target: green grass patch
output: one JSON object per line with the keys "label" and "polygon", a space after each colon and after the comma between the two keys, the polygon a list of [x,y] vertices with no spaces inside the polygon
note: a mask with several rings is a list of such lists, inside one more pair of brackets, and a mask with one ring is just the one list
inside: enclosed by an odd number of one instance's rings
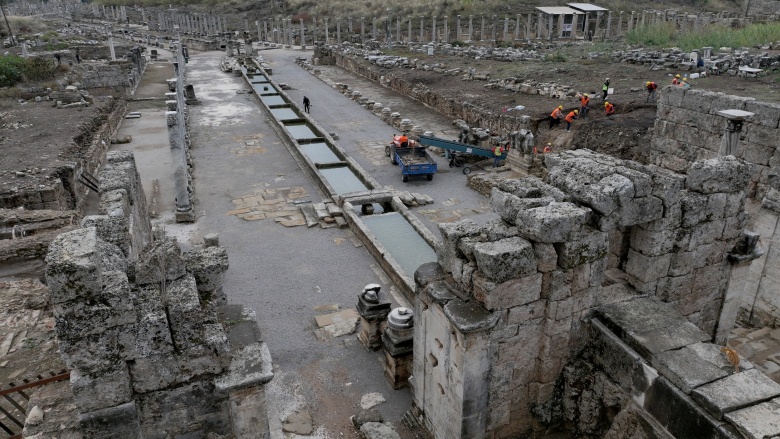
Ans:
{"label": "green grass patch", "polygon": [[732,48],[761,46],[780,40],[780,23],[767,23],[753,24],[740,28],[734,28],[723,25],[709,25],[702,29],[696,31],[689,29],[683,33],[679,32],[672,23],[663,23],[658,25],[646,26],[637,28],[628,33],[626,37],[628,42],[632,44],[655,47],[669,47],[674,46],[686,51],[706,47],[728,47]]}
{"label": "green grass patch", "polygon": [[23,58],[18,56],[11,55],[0,57],[0,87],[7,87],[12,86],[24,81],[41,81],[53,79],[55,75],[55,71],[56,67],[53,59],[35,58]]}

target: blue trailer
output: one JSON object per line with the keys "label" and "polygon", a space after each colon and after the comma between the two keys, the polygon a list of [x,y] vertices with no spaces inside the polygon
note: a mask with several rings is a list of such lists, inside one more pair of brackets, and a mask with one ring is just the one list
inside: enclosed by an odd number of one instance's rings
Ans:
{"label": "blue trailer", "polygon": [[[430,136],[420,135],[418,143],[424,146],[432,146],[441,148],[450,151],[450,167],[456,166],[463,167],[463,173],[468,175],[471,171],[471,165],[484,161],[486,162],[491,161],[495,158],[492,148],[486,148],[457,142]],[[507,156],[506,151],[500,156],[501,160],[506,160]]]}
{"label": "blue trailer", "polygon": [[409,176],[420,175],[425,175],[428,181],[433,180],[433,176],[437,171],[437,164],[434,159],[430,156],[424,148],[394,148],[393,162],[401,167],[402,175],[402,181],[407,183]]}

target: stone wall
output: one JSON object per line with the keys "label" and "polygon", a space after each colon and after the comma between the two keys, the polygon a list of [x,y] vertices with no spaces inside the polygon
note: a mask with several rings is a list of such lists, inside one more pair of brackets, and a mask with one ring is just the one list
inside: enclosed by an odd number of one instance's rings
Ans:
{"label": "stone wall", "polygon": [[[742,190],[751,173],[749,165],[731,158],[694,163],[687,179],[672,172],[581,150],[546,156],[550,185],[535,178],[498,181],[491,192],[491,205],[501,219],[481,225],[468,221],[439,225],[442,237],[437,266],[420,268],[415,276],[417,286],[413,395],[428,427],[438,438],[515,437],[530,432],[535,424],[530,407],[550,400],[565,363],[587,343],[582,328],[594,308],[640,294],[655,296],[683,314],[708,339],[714,336],[730,270],[727,256],[739,239],[744,220],[741,209],[745,196]],[[622,243],[625,236],[630,245],[612,255],[617,273],[606,273],[614,236]],[[625,278],[625,294],[601,287]]]}
{"label": "stone wall", "polygon": [[[50,246],[47,258],[46,276],[56,323],[55,329],[62,357],[71,370],[71,388],[84,438],[119,437],[146,438],[203,437],[214,434],[239,438],[269,438],[264,402],[264,384],[272,378],[270,355],[259,334],[252,312],[238,305],[227,305],[220,285],[228,265],[226,250],[209,245],[183,254],[174,239],[152,234],[140,181],[132,154],[122,151],[109,153],[106,168],[101,172],[100,215],[84,217],[83,228],[59,235]],[[232,419],[239,419],[242,426],[234,427]],[[254,410],[254,419],[245,410]]]}
{"label": "stone wall", "polygon": [[652,163],[677,172],[684,172],[694,161],[717,157],[719,152],[727,125],[726,118],[717,114],[721,110],[735,109],[755,113],[742,127],[738,148],[734,155],[754,165],[753,173],[748,190],[748,195],[760,200],[766,194],[769,169],[780,164],[780,156],[777,152],[776,138],[780,132],[777,125],[780,120],[780,104],[759,102],[754,99],[694,89],[685,90],[679,87],[667,86],[661,91],[653,137],[647,159]]}
{"label": "stone wall", "polygon": [[[117,51],[117,56],[124,56],[124,58],[116,61],[109,61],[107,64],[103,63],[97,63],[83,64],[84,71],[82,73],[80,80],[84,88],[117,88],[127,95],[132,95],[140,81],[146,66],[146,58],[142,53],[141,46],[135,46],[122,51]],[[122,50],[118,48],[115,50]]]}
{"label": "stone wall", "polygon": [[730,362],[717,345],[708,342],[709,336],[698,330],[669,306],[649,297],[642,297],[598,308],[585,330],[588,335],[587,345],[565,369],[549,402],[535,407],[534,411],[546,427],[565,426],[575,437],[620,439],[625,438],[746,438],[771,437],[780,433],[780,428],[774,422],[776,415],[770,414],[775,406],[770,400],[780,395],[780,386],[743,359]]}

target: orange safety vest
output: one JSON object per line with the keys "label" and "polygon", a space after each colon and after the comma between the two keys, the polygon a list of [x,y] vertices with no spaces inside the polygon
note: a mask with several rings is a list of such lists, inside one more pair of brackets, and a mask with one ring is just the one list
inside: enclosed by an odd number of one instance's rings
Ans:
{"label": "orange safety vest", "polygon": [[651,82],[647,87],[648,91],[654,90],[658,87],[657,86],[655,82]]}
{"label": "orange safety vest", "polygon": [[568,114],[565,119],[568,122],[572,122],[575,118],[576,116],[573,110],[572,112],[568,113]]}
{"label": "orange safety vest", "polygon": [[679,84],[681,81],[677,79],[679,78],[674,78],[672,82],[672,85],[679,85]]}
{"label": "orange safety vest", "polygon": [[552,150],[550,146],[548,145],[549,146],[545,146],[543,150],[544,153],[551,153]]}
{"label": "orange safety vest", "polygon": [[401,136],[399,139],[399,143],[402,144],[408,142],[408,137],[406,136]]}
{"label": "orange safety vest", "polygon": [[551,117],[555,119],[560,118],[561,114],[561,110],[560,109],[556,107],[552,113],[551,112]]}
{"label": "orange safety vest", "polygon": [[607,115],[612,114],[613,114],[615,110],[614,109],[614,105],[612,104],[608,104],[610,105],[605,106],[605,111]]}
{"label": "orange safety vest", "polygon": [[587,106],[589,102],[589,98],[584,96],[583,95],[580,99],[581,105],[582,107],[586,107]]}

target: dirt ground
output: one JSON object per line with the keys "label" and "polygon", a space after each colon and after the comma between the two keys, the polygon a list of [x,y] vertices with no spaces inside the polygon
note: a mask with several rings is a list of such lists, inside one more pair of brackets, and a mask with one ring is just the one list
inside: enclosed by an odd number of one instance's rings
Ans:
{"label": "dirt ground", "polygon": [[87,127],[95,126],[106,103],[98,102],[89,107],[60,109],[53,107],[51,101],[37,102],[31,100],[21,104],[15,99],[0,100],[0,147],[3,151],[0,155],[0,194],[33,187],[46,183],[46,179],[55,178],[54,170],[67,162],[76,160],[82,152],[72,140]]}
{"label": "dirt ground", "polygon": [[[544,145],[549,142],[559,148],[588,148],[625,158],[642,160],[641,145],[645,139],[649,142],[656,112],[656,105],[644,102],[647,94],[643,87],[646,81],[657,82],[660,94],[664,86],[670,85],[675,74],[692,73],[686,71],[670,69],[651,70],[647,67],[633,64],[612,62],[610,56],[588,59],[587,55],[592,43],[584,42],[561,47],[558,51],[566,61],[558,62],[532,61],[506,62],[474,59],[449,55],[424,55],[395,48],[391,54],[419,59],[429,65],[437,64],[444,69],[459,68],[464,71],[473,68],[479,74],[489,73],[491,79],[514,78],[536,82],[554,82],[591,95],[591,110],[588,118],[575,121],[573,132],[567,133],[560,127],[548,131],[546,122],[540,123],[536,139],[536,145]],[[437,94],[460,101],[468,101],[493,112],[521,105],[527,107],[518,114],[529,115],[537,123],[545,119],[557,105],[563,105],[566,112],[579,107],[577,100],[559,100],[537,95],[526,95],[499,89],[485,89],[486,81],[463,81],[460,76],[446,76],[430,71],[397,68],[381,69],[383,73],[396,75],[414,84],[421,84]],[[695,88],[754,98],[767,102],[780,102],[780,80],[776,72],[769,72],[760,77],[746,79],[724,74],[690,81]],[[616,115],[609,119],[605,117],[601,97],[601,85],[607,77],[615,93],[607,98],[616,108]],[[768,56],[777,57],[779,52],[770,52]]]}

